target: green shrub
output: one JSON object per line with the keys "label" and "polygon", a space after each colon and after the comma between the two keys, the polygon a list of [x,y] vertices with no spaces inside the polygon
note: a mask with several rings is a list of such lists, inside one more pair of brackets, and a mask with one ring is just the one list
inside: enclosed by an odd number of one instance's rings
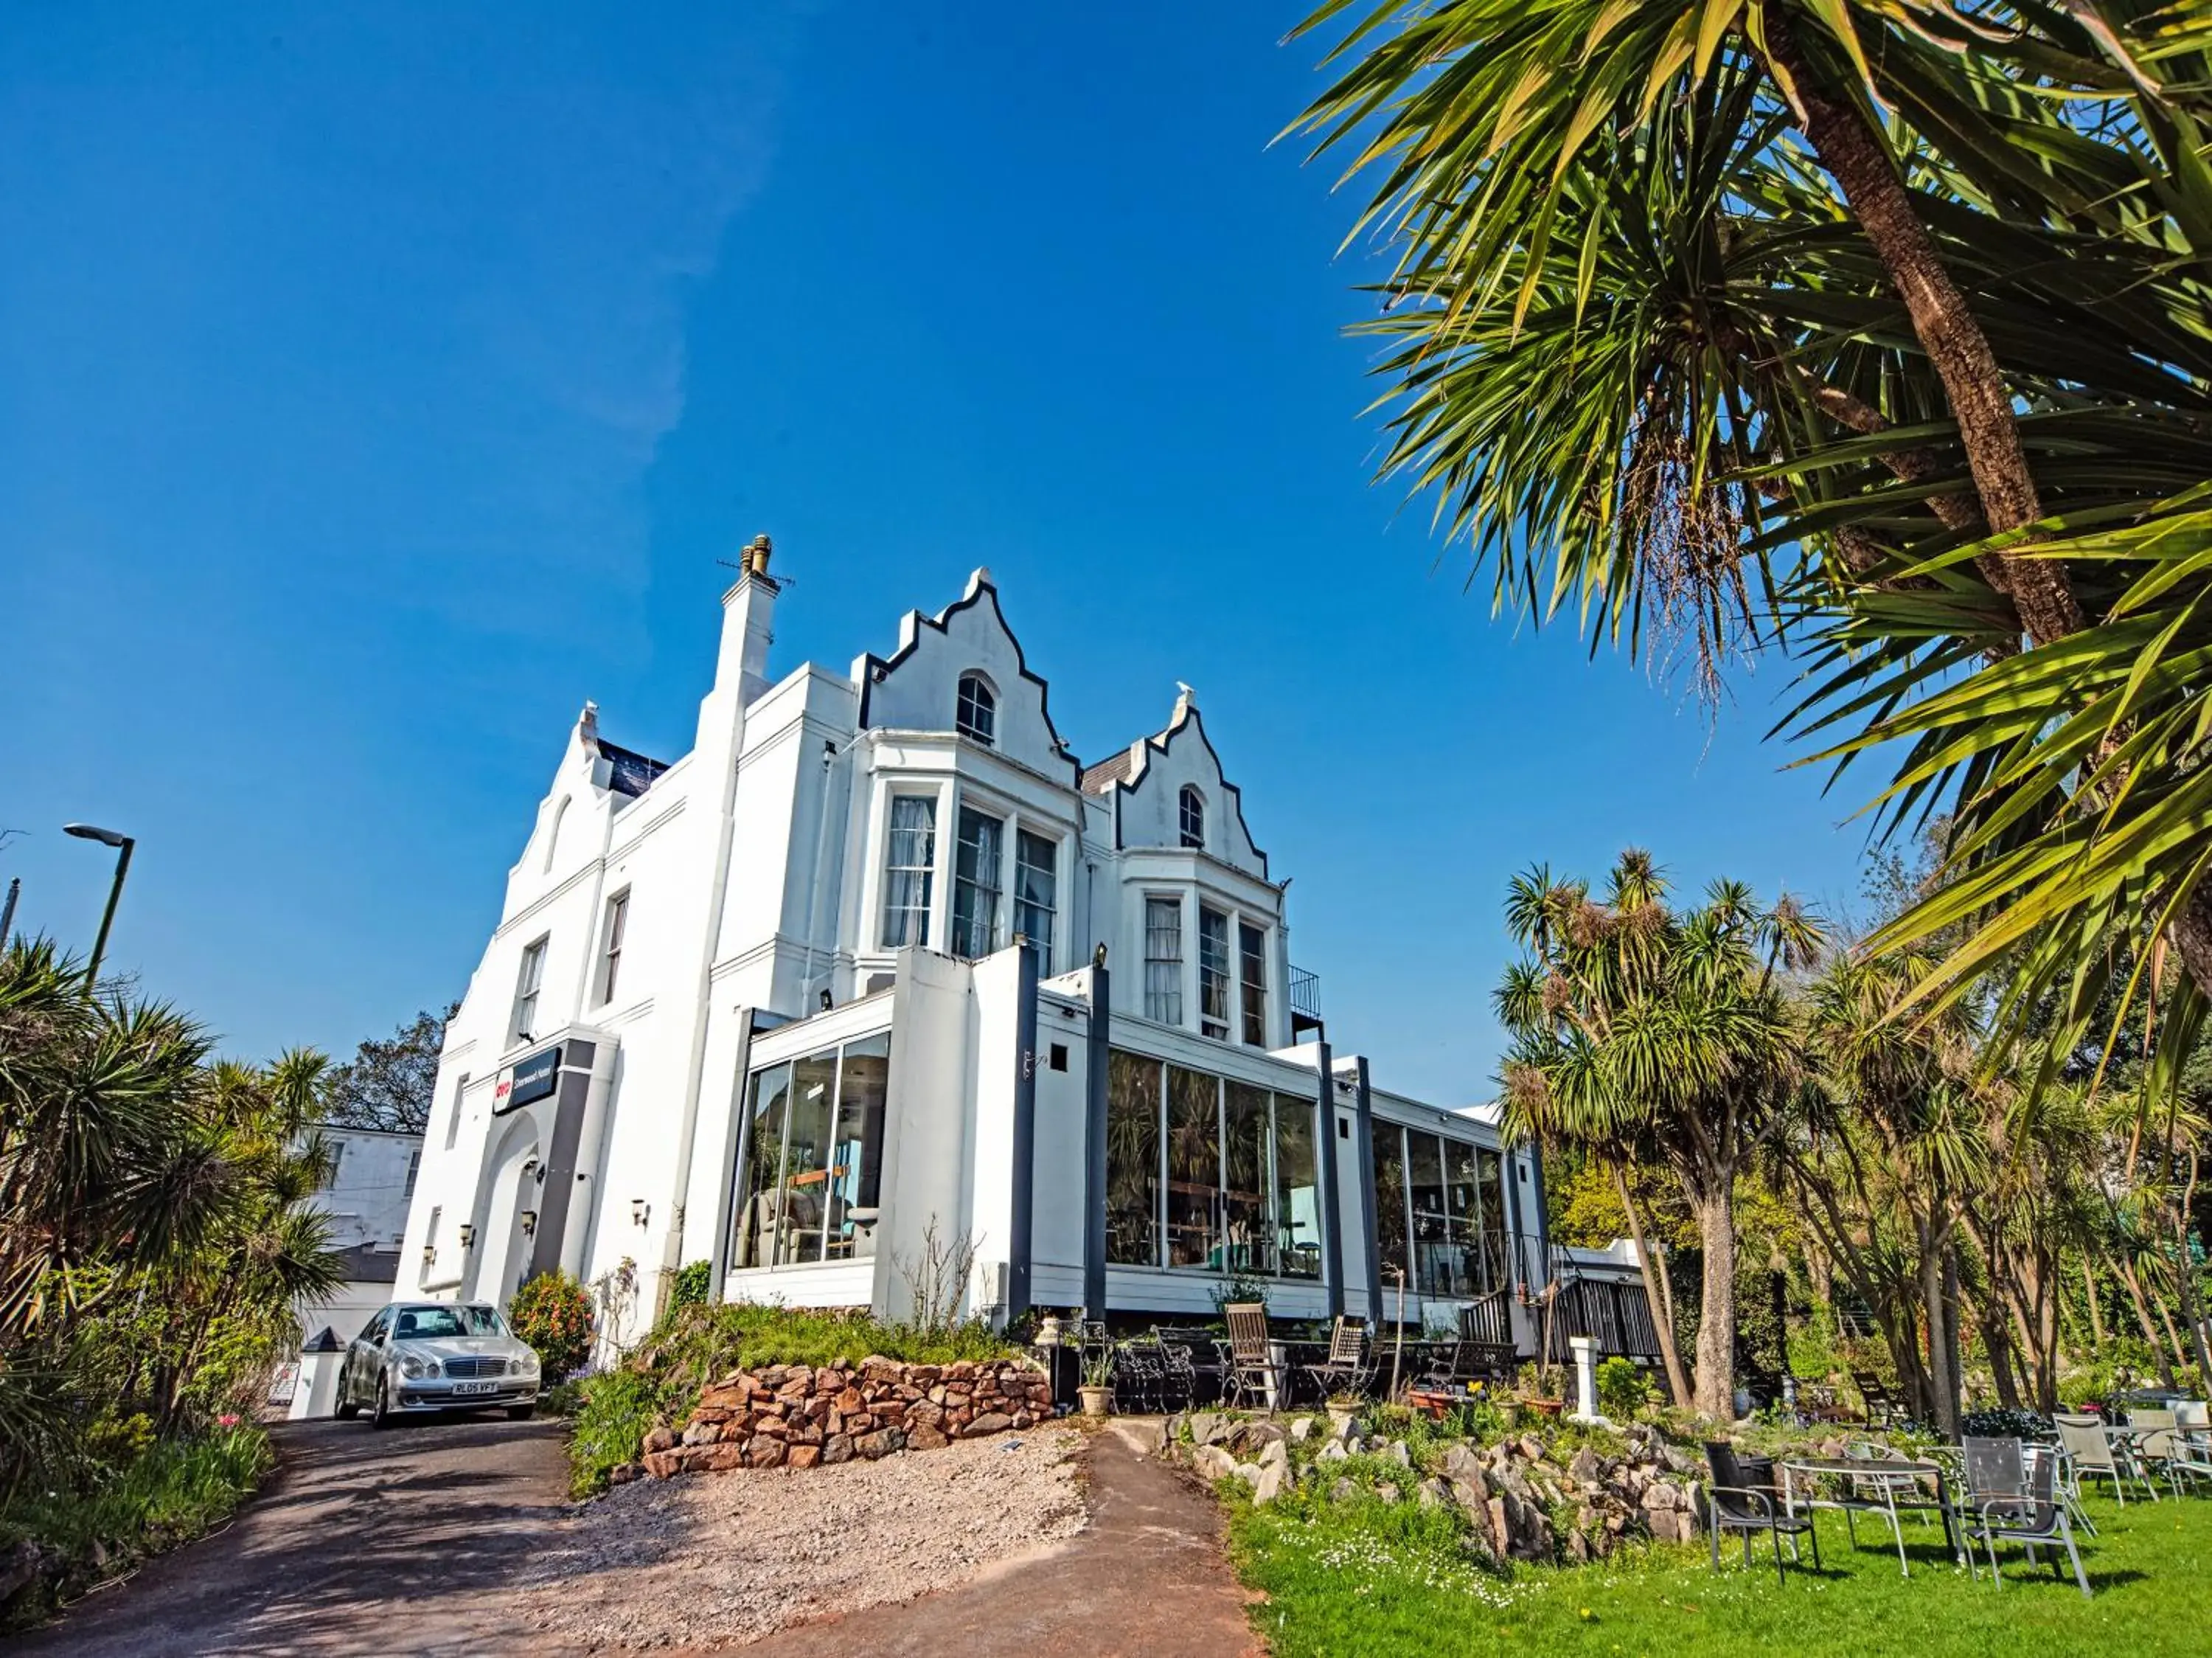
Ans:
{"label": "green shrub", "polygon": [[1645,1371],[1626,1357],[1614,1356],[1605,1358],[1596,1368],[1595,1382],[1600,1412],[1614,1420],[1623,1422],[1632,1421],[1651,1402],[1650,1380]]}
{"label": "green shrub", "polygon": [[578,1281],[558,1270],[535,1277],[518,1291],[509,1304],[507,1317],[516,1336],[537,1351],[546,1381],[556,1381],[583,1368],[590,1357],[594,1325],[590,1295]]}
{"label": "green shrub", "polygon": [[641,1439],[664,1415],[665,1401],[661,1380],[647,1371],[626,1366],[588,1377],[580,1385],[570,1448],[572,1494],[582,1498],[605,1488],[611,1470],[639,1456]]}
{"label": "green shrub", "polygon": [[682,1267],[672,1277],[667,1306],[663,1314],[664,1320],[685,1307],[707,1303],[711,1286],[711,1261],[699,1260]]}
{"label": "green shrub", "polygon": [[[58,1606],[109,1580],[125,1576],[139,1559],[200,1536],[234,1511],[257,1487],[274,1461],[266,1435],[258,1426],[240,1422],[189,1437],[151,1442],[121,1467],[95,1473],[82,1488],[49,1490],[35,1483],[20,1490],[0,1510],[0,1551],[29,1539],[48,1559],[47,1569],[0,1608],[0,1627],[15,1628],[40,1620]],[[127,1423],[106,1438],[110,1450],[139,1439]]]}

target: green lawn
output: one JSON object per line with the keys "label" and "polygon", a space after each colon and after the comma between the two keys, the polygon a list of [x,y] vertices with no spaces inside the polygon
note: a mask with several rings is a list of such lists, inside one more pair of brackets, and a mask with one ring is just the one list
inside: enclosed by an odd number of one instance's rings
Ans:
{"label": "green lawn", "polygon": [[1291,1503],[1277,1510],[1233,1503],[1232,1547],[1243,1581],[1268,1597],[1253,1606],[1252,1620],[1279,1658],[1471,1653],[1506,1643],[1529,1654],[1709,1658],[1780,1653],[1802,1658],[2064,1654],[2072,1658],[2179,1658],[2212,1652],[2212,1496],[2154,1503],[2091,1499],[2090,1514],[2101,1532],[2082,1545],[2094,1598],[2028,1566],[2018,1547],[2000,1551],[2007,1580],[2001,1591],[1952,1564],[1938,1530],[1905,1523],[1912,1577],[1902,1580],[1885,1524],[1860,1521],[1860,1550],[1852,1551],[1840,1514],[1820,1516],[1824,1573],[1792,1571],[1780,1586],[1762,1545],[1758,1569],[1744,1570],[1739,1546],[1716,1575],[1705,1548],[1632,1548],[1608,1563],[1566,1570],[1520,1568],[1504,1578],[1468,1565],[1450,1516],[1406,1504]]}

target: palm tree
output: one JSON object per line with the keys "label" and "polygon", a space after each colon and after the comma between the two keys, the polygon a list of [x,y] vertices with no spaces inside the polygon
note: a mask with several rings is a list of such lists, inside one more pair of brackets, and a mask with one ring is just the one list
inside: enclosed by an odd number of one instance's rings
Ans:
{"label": "palm tree", "polygon": [[[1680,911],[1669,905],[1665,876],[1645,852],[1632,849],[1617,861],[1601,902],[1585,882],[1558,881],[1540,867],[1515,880],[1507,905],[1508,926],[1526,954],[1501,982],[1494,1003],[1513,1040],[1504,1066],[1505,1121],[1510,1132],[1551,1143],[1576,1143],[1609,1161],[1646,1151],[1670,1171],[1696,1219],[1703,1247],[1703,1289],[1691,1399],[1700,1411],[1720,1418],[1734,1414],[1736,1180],[1777,1126],[1799,1066],[1786,980],[1817,957],[1824,940],[1818,921],[1786,896],[1765,908],[1741,882],[1716,881],[1699,906]],[[1671,1384],[1680,1389],[1680,1361],[1669,1356]]]}
{"label": "palm tree", "polygon": [[[1807,654],[1812,682],[1796,727],[1820,734],[1838,765],[1899,737],[1908,762],[1882,804],[1895,826],[1958,794],[1953,905],[1915,909],[1880,941],[1908,944],[1972,916],[1962,948],[1917,993],[1955,997],[2008,952],[2021,972],[2011,1018],[2089,960],[2100,930],[2146,916],[2169,933],[2198,987],[2212,986],[2212,908],[2198,852],[2212,777],[2200,764],[2212,628],[2199,550],[2212,538],[2212,352],[2203,328],[2212,247],[2212,180],[2197,159],[2212,113],[2206,15],[2117,0],[1960,12],[1945,4],[1577,0],[1531,9],[1501,0],[1443,0],[1366,14],[1331,55],[1344,70],[1301,124],[1380,177],[1366,216],[1396,256],[1380,320],[1397,411],[1385,471],[1407,473],[1498,569],[1498,601],[1540,616],[1574,600],[1595,633],[1629,637],[1670,615],[1724,649],[1778,629]],[[2075,1009],[2104,988],[2092,972]]]}

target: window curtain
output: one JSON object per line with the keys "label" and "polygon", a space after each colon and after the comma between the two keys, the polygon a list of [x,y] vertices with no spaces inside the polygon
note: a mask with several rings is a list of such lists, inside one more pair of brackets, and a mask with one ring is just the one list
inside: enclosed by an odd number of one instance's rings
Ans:
{"label": "window curtain", "polygon": [[887,948],[925,943],[934,855],[934,800],[926,796],[895,796],[890,803],[882,941]]}

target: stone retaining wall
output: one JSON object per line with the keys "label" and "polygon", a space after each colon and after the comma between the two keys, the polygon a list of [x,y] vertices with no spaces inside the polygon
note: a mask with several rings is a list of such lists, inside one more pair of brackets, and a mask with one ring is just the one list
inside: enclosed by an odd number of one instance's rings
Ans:
{"label": "stone retaining wall", "polygon": [[1052,1414],[1052,1383],[1041,1371],[1018,1360],[917,1366],[873,1355],[854,1365],[781,1366],[731,1372],[705,1391],[682,1431],[659,1427],[645,1436],[639,1461],[612,1471],[615,1484],[647,1475],[662,1479],[684,1472],[785,1466],[799,1469],[945,1446],[953,1439],[970,1439],[1028,1427]]}

